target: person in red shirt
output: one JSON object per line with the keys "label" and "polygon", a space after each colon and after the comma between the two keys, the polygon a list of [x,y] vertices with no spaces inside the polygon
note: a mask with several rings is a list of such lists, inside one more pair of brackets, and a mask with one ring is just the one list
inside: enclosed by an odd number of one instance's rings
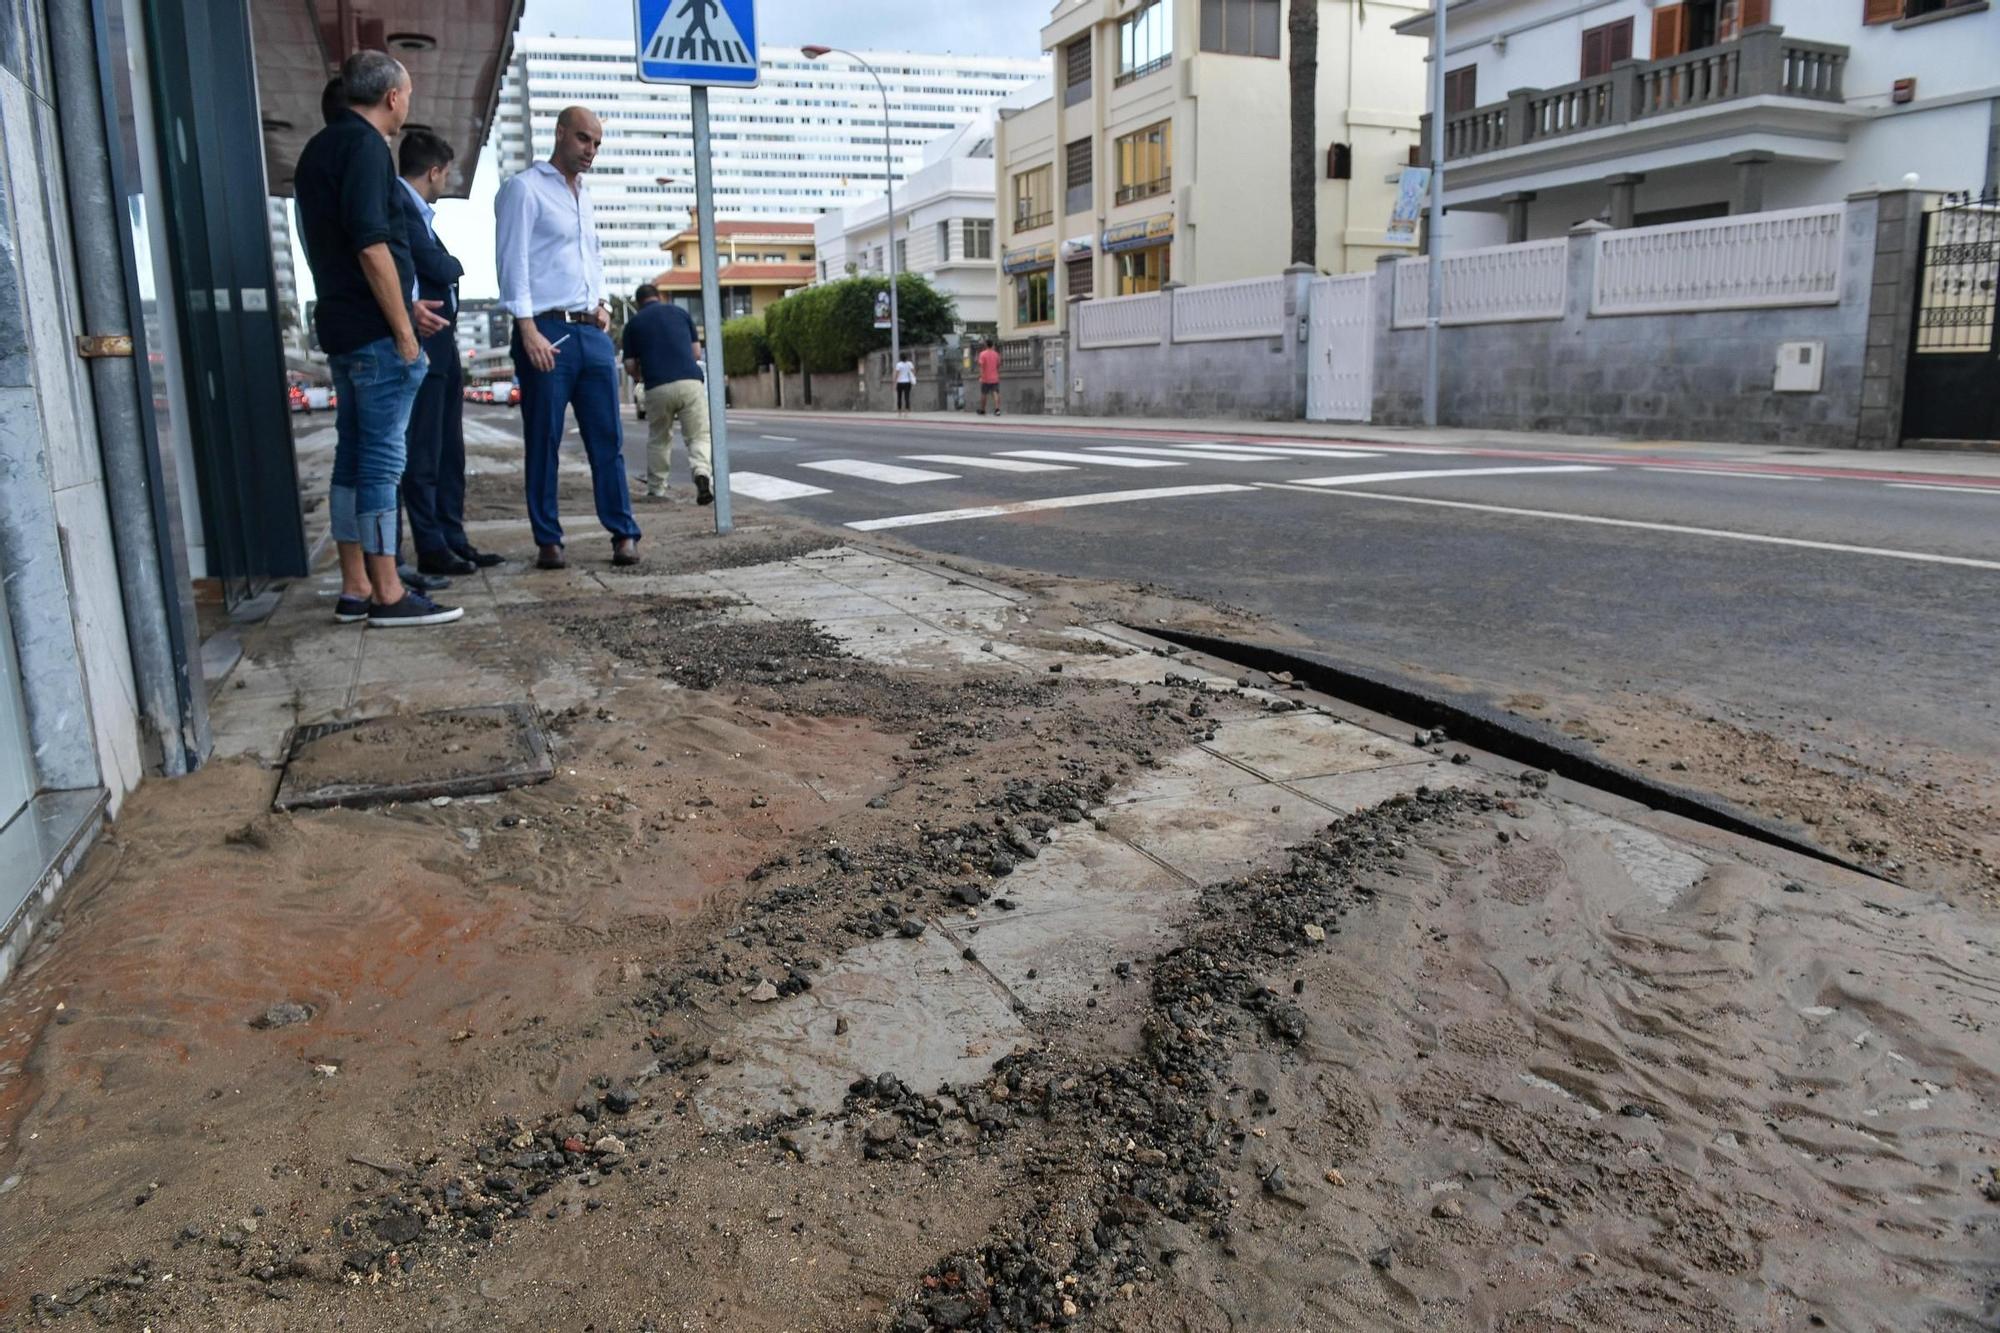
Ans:
{"label": "person in red shirt", "polygon": [[992,404],[993,415],[1000,416],[1000,375],[1001,357],[992,341],[988,340],[976,358],[980,376],[980,398],[979,415],[985,415],[988,401]]}

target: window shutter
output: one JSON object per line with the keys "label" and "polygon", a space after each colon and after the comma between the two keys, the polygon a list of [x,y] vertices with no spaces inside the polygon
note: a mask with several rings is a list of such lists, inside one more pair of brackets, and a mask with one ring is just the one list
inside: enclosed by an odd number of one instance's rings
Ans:
{"label": "window shutter", "polygon": [[1656,10],[1653,16],[1651,58],[1656,60],[1667,58],[1684,53],[1686,41],[1686,14],[1684,6],[1677,4]]}
{"label": "window shutter", "polygon": [[1592,78],[1607,71],[1609,65],[1605,58],[1607,46],[1605,29],[1595,28],[1583,32],[1580,77],[1586,79]]}
{"label": "window shutter", "polygon": [[1741,9],[1741,28],[1745,29],[1771,23],[1771,0],[1742,0]]}
{"label": "window shutter", "polygon": [[1897,21],[1904,17],[1905,4],[1903,0],[1864,0],[1864,24],[1876,24]]}
{"label": "window shutter", "polygon": [[1627,19],[1610,26],[1607,38],[1608,46],[1606,68],[1622,60],[1629,60],[1632,55],[1634,25],[1633,20]]}

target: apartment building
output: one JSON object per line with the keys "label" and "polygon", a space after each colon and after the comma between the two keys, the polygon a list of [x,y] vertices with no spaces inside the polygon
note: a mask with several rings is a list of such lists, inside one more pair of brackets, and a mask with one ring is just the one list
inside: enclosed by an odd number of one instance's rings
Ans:
{"label": "apartment building", "polygon": [[[607,278],[613,288],[627,291],[658,273],[660,240],[691,224],[694,204],[691,109],[687,89],[639,82],[632,41],[517,36],[495,111],[495,148],[503,178],[548,155],[556,117],[564,106],[581,103],[600,113],[607,136],[590,182]],[[738,219],[810,219],[884,191],[883,103],[873,76],[842,55],[809,61],[798,49],[765,46],[758,88],[711,90],[710,102],[717,214]],[[899,183],[922,164],[923,145],[968,123],[1003,97],[1043,76],[1041,62],[1013,58],[862,51],[888,87],[890,152]]]}
{"label": "apartment building", "polygon": [[[813,222],[765,222],[745,220],[723,220],[716,223],[719,289],[725,319],[760,313],[791,290],[807,285],[815,278]],[[701,238],[698,228],[680,232],[661,246],[668,254],[672,267],[650,279],[666,298],[688,309],[698,322],[702,319]]]}
{"label": "apartment building", "polygon": [[[1446,202],[1452,246],[1551,237],[1592,218],[1623,227],[1830,203],[1871,186],[1897,187],[1913,176],[1927,189],[1976,191],[2000,181],[2000,15],[1984,0],[1526,0],[1454,0],[1447,22]],[[1429,42],[1433,19],[1425,13],[1397,25],[1406,35]]]}
{"label": "apartment building", "polygon": [[[1001,112],[996,146],[1001,223],[1000,324],[1005,335],[1059,331],[1069,299],[1152,292],[1172,280],[1191,285],[1267,276],[1282,271],[1290,260],[1289,75],[1285,0],[1060,0],[1041,34],[1053,72],[1053,95],[1028,107]],[[1398,35],[1395,23],[1422,10],[1422,0],[1320,0],[1316,151],[1320,160],[1317,265],[1328,272],[1368,271],[1379,254],[1403,249],[1386,238],[1395,174],[1416,146],[1424,94],[1424,56]]]}
{"label": "apartment building", "polygon": [[[896,271],[919,274],[956,300],[961,325],[983,333],[997,328],[997,304],[994,281],[996,202],[993,114],[984,113],[969,125],[926,146],[923,166],[896,188]],[[814,227],[819,281],[837,279],[850,273],[887,273],[889,233],[887,199],[879,196],[821,216]]]}

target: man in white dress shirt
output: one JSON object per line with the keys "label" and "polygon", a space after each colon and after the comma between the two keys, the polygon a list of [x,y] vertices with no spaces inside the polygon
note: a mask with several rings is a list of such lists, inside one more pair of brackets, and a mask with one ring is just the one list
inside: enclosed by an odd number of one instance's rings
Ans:
{"label": "man in white dress shirt", "polygon": [[552,156],[504,182],[496,199],[498,276],[501,301],[514,318],[513,360],[521,387],[527,506],[542,569],[561,569],[566,562],[558,508],[558,450],[572,406],[593,474],[596,512],[612,538],[614,564],[637,564],[640,531],[633,514],[623,454],[616,351],[608,334],[609,318],[591,202],[581,176],[590,169],[604,136],[600,119],[584,107],[571,106],[559,114]]}

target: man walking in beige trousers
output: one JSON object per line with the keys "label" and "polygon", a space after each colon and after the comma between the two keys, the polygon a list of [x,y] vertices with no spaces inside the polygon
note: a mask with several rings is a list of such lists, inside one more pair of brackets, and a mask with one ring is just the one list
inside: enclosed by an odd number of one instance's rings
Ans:
{"label": "man walking in beige trousers", "polygon": [[660,299],[656,286],[644,283],[635,292],[636,311],[623,329],[623,354],[627,372],[644,384],[648,441],[647,497],[667,499],[673,428],[677,419],[681,425],[699,505],[709,505],[714,500],[707,394],[695,324],[688,312]]}

